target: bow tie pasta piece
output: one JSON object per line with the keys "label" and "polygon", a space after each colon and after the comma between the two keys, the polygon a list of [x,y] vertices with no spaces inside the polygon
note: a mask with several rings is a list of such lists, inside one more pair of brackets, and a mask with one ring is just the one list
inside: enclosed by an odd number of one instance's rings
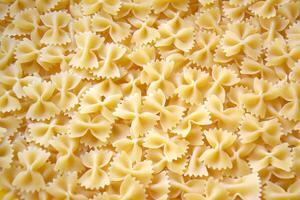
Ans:
{"label": "bow tie pasta piece", "polygon": [[1,178],[0,180],[1,196],[4,199],[19,199],[19,194],[18,190],[14,187],[12,183],[16,175],[19,173],[20,169],[18,169],[14,167],[12,167],[5,169],[1,170],[0,174]]}
{"label": "bow tie pasta piece", "polygon": [[122,20],[116,21],[114,21],[112,17],[109,15],[102,13],[101,14],[95,15],[92,19],[91,25],[93,30],[96,32],[102,33],[103,32],[108,31],[110,37],[115,43],[120,42],[127,38],[130,34],[131,30],[130,29],[131,25],[126,22]]}
{"label": "bow tie pasta piece", "polygon": [[72,118],[70,122],[70,129],[69,136],[72,138],[80,138],[80,142],[90,147],[95,147],[100,146],[106,144],[111,133],[112,123],[100,115],[82,114],[76,113]]}
{"label": "bow tie pasta piece", "polygon": [[229,2],[224,2],[223,5],[223,10],[226,17],[227,17],[234,22],[238,23],[242,21],[245,17],[247,12],[247,6],[245,5],[236,5],[232,4],[229,0]]}
{"label": "bow tie pasta piece", "polygon": [[21,105],[19,101],[15,96],[11,90],[6,90],[1,84],[0,87],[0,113],[4,113],[13,112],[21,109]]}
{"label": "bow tie pasta piece", "polygon": [[51,45],[63,45],[72,41],[71,40],[67,28],[71,19],[71,17],[68,13],[64,12],[50,12],[40,17],[43,23],[48,29],[44,34],[40,41],[42,44]]}
{"label": "bow tie pasta piece", "polygon": [[204,162],[204,164],[210,168],[217,169],[221,169],[232,168],[232,162],[227,150],[229,150],[236,140],[238,136],[231,134],[233,133],[220,129],[211,129],[209,130],[204,132],[206,139],[211,147],[207,150],[201,155],[200,160]]}
{"label": "bow tie pasta piece", "polygon": [[123,0],[122,3],[122,5],[119,11],[117,16],[118,18],[122,18],[131,14],[136,18],[140,19],[144,19],[149,16],[150,13],[152,8],[152,1],[133,0]]}
{"label": "bow tie pasta piece", "polygon": [[52,9],[56,6],[58,5],[58,3],[62,0],[35,0],[35,6],[37,7],[38,11],[44,13],[42,12],[46,12]]}
{"label": "bow tie pasta piece", "polygon": [[92,15],[96,13],[101,10],[103,10],[107,13],[112,15],[116,15],[118,12],[122,4],[120,0],[82,0],[81,3],[84,15]]}
{"label": "bow tie pasta piece", "polygon": [[222,48],[226,55],[226,56],[230,56],[239,55],[240,53],[244,53],[247,56],[254,59],[257,59],[261,51],[261,46],[262,40],[261,36],[258,32],[257,28],[247,23],[241,22],[243,23],[231,24],[233,25],[228,25],[228,29],[223,36],[222,40],[221,41]]}
{"label": "bow tie pasta piece", "polygon": [[222,181],[222,184],[227,191],[229,195],[233,199],[239,198],[245,200],[257,200],[261,199],[260,195],[261,189],[261,182],[259,177],[257,173],[251,173],[251,174],[237,178],[229,178]]}
{"label": "bow tie pasta piece", "polygon": [[289,20],[290,24],[293,24],[297,19],[297,18],[300,14],[300,2],[298,1],[290,1],[283,4],[278,7],[278,14],[282,15],[283,16],[287,19]]}
{"label": "bow tie pasta piece", "polygon": [[191,22],[187,20],[183,20],[179,15],[180,14],[176,14],[172,19],[164,23],[159,26],[158,30],[160,34],[160,38],[158,40],[155,45],[157,47],[169,47],[176,46],[174,47],[185,52],[187,52],[193,47],[194,43],[194,28]]}
{"label": "bow tie pasta piece", "polygon": [[134,43],[139,46],[141,45],[145,45],[149,43],[156,42],[156,41],[160,36],[160,35],[157,29],[152,27],[155,23],[156,21],[156,17],[154,17],[150,16],[144,20],[138,20],[134,18],[130,18],[129,20],[132,25],[138,29],[134,31],[131,41]]}
{"label": "bow tie pasta piece", "polygon": [[244,111],[242,108],[236,107],[224,108],[224,106],[222,102],[217,96],[213,95],[207,100],[206,105],[207,109],[212,117],[212,121],[217,121],[218,126],[225,129],[232,131],[236,130],[238,127],[240,121],[244,113]]}
{"label": "bow tie pasta piece", "polygon": [[290,172],[292,165],[292,160],[291,151],[287,143],[283,143],[274,147],[270,150],[267,149],[263,146],[257,146],[249,156],[248,159],[251,166],[254,171],[260,171],[269,166],[272,166],[279,169],[283,170],[287,172]]}
{"label": "bow tie pasta piece", "polygon": [[107,166],[111,159],[113,154],[111,151],[98,150],[94,150],[83,154],[81,158],[84,166],[89,169],[79,178],[79,181],[80,185],[86,188],[91,189],[97,189],[102,188],[109,184],[110,182],[107,172],[103,169],[106,165]]}
{"label": "bow tie pasta piece", "polygon": [[0,69],[4,69],[7,66],[12,62],[14,56],[14,52],[17,44],[17,41],[13,39],[11,39],[7,37],[4,36],[0,38]]}
{"label": "bow tie pasta piece", "polygon": [[203,126],[212,124],[211,118],[209,113],[207,109],[203,106],[201,105],[197,105],[199,106],[194,106],[190,107],[186,114],[180,122],[177,127],[172,130],[174,132],[179,135],[186,138],[191,131],[193,127],[193,125],[196,125]]}
{"label": "bow tie pasta piece", "polygon": [[197,146],[193,148],[192,154],[191,156],[185,172],[186,177],[187,176],[194,177],[192,176],[197,177],[208,176],[209,174],[208,170],[203,161],[200,160],[201,155],[203,154],[205,150],[205,146]]}
{"label": "bow tie pasta piece", "polygon": [[204,11],[196,14],[195,24],[201,29],[213,30],[214,31],[218,33],[223,33],[223,31],[219,26],[219,24],[221,20],[221,12],[219,8],[215,7],[212,8],[207,10],[202,10]]}
{"label": "bow tie pasta piece", "polygon": [[216,48],[219,42],[220,38],[220,37],[213,33],[211,33],[202,31],[197,33],[195,39],[196,45],[192,49],[189,54],[190,54],[189,59],[198,66],[205,68],[208,68],[213,65],[213,55]]}
{"label": "bow tie pasta piece", "polygon": [[141,73],[141,78],[140,76],[141,83],[145,83],[149,85],[147,92],[148,94],[158,90],[160,90],[164,93],[166,98],[168,98],[173,94],[175,89],[175,85],[172,81],[172,77],[174,65],[174,62],[164,61],[166,60],[163,60],[159,61],[155,61],[148,63],[147,64],[143,66],[143,69]]}
{"label": "bow tie pasta piece", "polygon": [[25,93],[33,102],[30,106],[28,112],[27,110],[26,117],[27,119],[40,120],[44,120],[49,119],[54,116],[60,112],[59,108],[51,101],[52,96],[55,90],[55,86],[50,82],[42,81],[44,82],[34,82],[28,86],[27,86],[23,88]]}
{"label": "bow tie pasta piece", "polygon": [[74,171],[82,171],[84,168],[80,159],[76,154],[77,149],[78,151],[79,141],[76,139],[71,138],[66,135],[60,135],[50,141],[51,146],[58,152],[56,160],[55,169],[57,171],[65,172]]}
{"label": "bow tie pasta piece", "polygon": [[113,146],[116,148],[117,152],[121,152],[123,151],[127,153],[131,160],[141,161],[143,154],[142,143],[141,139],[135,138],[131,139],[127,138],[123,138],[118,140],[113,143]]}
{"label": "bow tie pasta piece", "polygon": [[145,111],[145,106],[142,105],[142,98],[140,94],[138,93],[134,93],[134,94],[126,98],[117,106],[116,110],[113,114],[117,117],[131,121],[131,132],[136,136],[140,136],[144,135],[144,133],[152,128],[157,122],[158,119],[159,121],[159,116],[153,113]]}
{"label": "bow tie pasta piece", "polygon": [[150,183],[152,176],[153,169],[152,168],[152,162],[148,160],[141,161],[137,162],[132,160],[130,160],[129,155],[123,151],[114,158],[111,164],[110,171],[110,179],[113,181],[120,181],[124,179],[127,175],[130,175],[135,178],[141,183],[145,186],[146,186]]}
{"label": "bow tie pasta piece", "polygon": [[153,4],[154,14],[155,12],[157,14],[165,11],[169,8],[167,7],[171,7],[178,11],[187,11],[189,4],[188,5],[189,1],[187,0],[153,0]]}
{"label": "bow tie pasta piece", "polygon": [[24,10],[28,9],[29,8],[34,8],[35,4],[36,3],[32,0],[16,0],[10,3],[13,3],[10,6],[10,14],[9,12],[10,17],[15,17],[16,15]]}
{"label": "bow tie pasta piece", "polygon": [[9,137],[6,137],[0,141],[0,153],[1,151],[0,158],[0,168],[2,169],[6,169],[11,167],[11,164],[13,160],[13,150],[12,145],[8,138]]}
{"label": "bow tie pasta piece", "polygon": [[168,175],[166,171],[161,171],[163,172],[154,175],[152,179],[152,181],[149,187],[149,195],[154,199],[156,199],[167,200],[169,191],[170,183],[169,184],[169,179]]}
{"label": "bow tie pasta piece", "polygon": [[299,112],[300,107],[299,103],[300,91],[300,84],[298,83],[292,83],[288,84],[285,84],[282,88],[281,97],[287,101],[287,103],[281,108],[280,113],[282,116],[290,120],[294,120],[296,121],[300,120],[300,110]]}
{"label": "bow tie pasta piece", "polygon": [[266,187],[265,185],[264,190],[263,192],[266,199],[274,200],[281,199],[286,199],[295,200],[299,198],[300,198],[300,193],[299,191],[300,183],[299,179],[298,179],[288,186],[287,189],[282,188],[281,186],[272,182],[267,182]]}
{"label": "bow tie pasta piece", "polygon": [[198,104],[202,103],[205,98],[211,84],[212,80],[208,73],[205,72],[197,69],[191,68],[184,68],[183,70],[178,76],[176,92],[180,98],[187,102],[191,104]]}
{"label": "bow tie pasta piece", "polygon": [[32,192],[37,191],[45,187],[46,185],[44,178],[41,173],[41,169],[46,163],[50,155],[50,153],[46,152],[43,150],[39,148],[33,146],[29,146],[26,150],[18,153],[18,159],[23,168],[15,177],[13,181],[13,185],[17,187],[19,189],[23,191],[25,191]]}
{"label": "bow tie pasta piece", "polygon": [[135,64],[139,66],[143,66],[150,62],[153,62],[155,60],[156,56],[155,48],[154,47],[149,45],[150,46],[143,45],[133,50],[128,56],[131,61]]}
{"label": "bow tie pasta piece", "polygon": [[248,92],[244,93],[240,96],[240,100],[242,104],[243,104],[247,111],[256,116],[262,118],[266,116],[268,105],[270,101],[275,99],[280,96],[280,91],[281,89],[275,85],[275,86],[268,82],[268,81],[261,79],[255,78],[253,81],[253,92]]}
{"label": "bow tie pasta piece", "polygon": [[185,140],[177,136],[172,137],[168,136],[168,134],[161,132],[158,130],[150,130],[146,136],[145,137],[144,141],[143,146],[150,149],[156,149],[161,148],[163,149],[164,157],[165,157],[167,161],[177,160],[177,159],[182,157],[187,151],[188,149],[188,142]]}
{"label": "bow tie pasta piece", "polygon": [[119,78],[121,75],[121,71],[120,66],[122,66],[122,59],[126,52],[126,48],[123,46],[112,43],[106,43],[100,50],[99,54],[100,60],[98,64],[98,68],[92,70],[93,75],[103,78]]}
{"label": "bow tie pasta piece", "polygon": [[28,124],[28,133],[29,131],[28,137],[36,143],[45,147],[49,147],[50,143],[57,135],[62,134],[66,134],[68,131],[66,125],[66,117],[58,117],[52,119],[48,122],[35,122]]}
{"label": "bow tie pasta piece", "polygon": [[278,1],[270,0],[266,0],[262,1],[258,1],[252,4],[249,8],[251,12],[260,17],[265,18],[270,18],[276,16],[276,15],[277,9],[276,11],[277,6],[283,5],[284,4],[288,2],[288,0],[276,0]]}
{"label": "bow tie pasta piece", "polygon": [[114,194],[106,193],[100,194],[94,197],[94,200],[114,200],[129,199],[133,199],[146,200],[147,198],[146,193],[144,187],[140,184],[138,180],[137,180],[133,177],[129,175],[127,175],[123,180],[120,186],[118,194]]}
{"label": "bow tie pasta piece", "polygon": [[85,33],[80,33],[76,35],[75,34],[75,39],[77,48],[77,52],[76,53],[72,58],[69,64],[74,67],[76,68],[85,69],[91,69],[98,68],[98,59],[95,52],[101,47],[105,39],[91,32],[83,32]]}
{"label": "bow tie pasta piece", "polygon": [[86,32],[92,31],[91,30],[91,23],[92,21],[90,17],[86,16],[79,16],[81,17],[75,20],[71,20],[71,25],[70,30],[71,28],[73,32],[74,31],[75,34]]}
{"label": "bow tie pasta piece", "polygon": [[[65,173],[52,181],[47,187],[46,191],[55,199],[60,200],[67,199],[85,200],[89,199],[84,195],[79,193],[80,192],[78,189],[78,178],[76,172],[71,172],[73,173]],[[77,193],[78,191],[78,195]]]}
{"label": "bow tie pasta piece", "polygon": [[69,110],[75,106],[78,102],[78,99],[76,93],[74,95],[74,90],[80,83],[80,78],[77,74],[73,74],[65,72],[61,72],[61,73],[51,76],[51,79],[54,84],[56,88],[59,92],[55,95],[54,94],[53,100],[58,107],[63,111]]}
{"label": "bow tie pasta piece", "polygon": [[180,106],[174,105],[166,105],[166,98],[164,94],[161,90],[152,93],[145,97],[144,103],[145,109],[152,113],[159,113],[160,117],[159,121],[162,127],[163,131],[167,131],[167,130],[172,128],[178,124],[184,114],[185,108]]}

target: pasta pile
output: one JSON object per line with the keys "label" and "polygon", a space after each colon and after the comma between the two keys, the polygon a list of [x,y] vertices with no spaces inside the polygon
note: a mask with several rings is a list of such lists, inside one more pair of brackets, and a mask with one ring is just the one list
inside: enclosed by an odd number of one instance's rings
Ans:
{"label": "pasta pile", "polygon": [[177,199],[192,200],[300,200],[300,1],[296,0],[94,0],[1,0],[0,9],[0,199],[9,200],[21,199],[36,200],[60,199],[77,200],[173,200]]}

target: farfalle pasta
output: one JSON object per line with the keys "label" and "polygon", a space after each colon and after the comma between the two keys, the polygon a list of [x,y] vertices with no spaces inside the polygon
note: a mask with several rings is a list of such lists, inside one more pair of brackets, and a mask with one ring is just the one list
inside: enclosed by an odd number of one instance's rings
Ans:
{"label": "farfalle pasta", "polygon": [[296,200],[300,199],[300,163],[300,1],[293,0],[95,0],[2,0],[0,7],[0,199],[45,200],[49,199],[88,200],[205,200]]}

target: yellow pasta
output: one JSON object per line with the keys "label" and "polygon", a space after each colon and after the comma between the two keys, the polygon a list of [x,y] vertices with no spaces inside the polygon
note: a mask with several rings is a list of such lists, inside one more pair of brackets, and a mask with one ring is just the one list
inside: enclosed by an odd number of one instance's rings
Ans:
{"label": "yellow pasta", "polygon": [[300,200],[300,1],[295,0],[73,0],[1,0],[0,8],[0,200],[46,200],[50,199],[87,200],[288,200]]}

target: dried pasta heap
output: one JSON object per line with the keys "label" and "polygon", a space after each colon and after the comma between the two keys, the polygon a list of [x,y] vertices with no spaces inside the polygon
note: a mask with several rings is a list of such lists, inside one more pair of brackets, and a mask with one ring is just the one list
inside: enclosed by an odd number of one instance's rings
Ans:
{"label": "dried pasta heap", "polygon": [[187,200],[300,200],[300,1],[296,0],[104,0],[1,0],[0,9],[0,199],[8,200],[23,199],[34,200],[63,199],[86,200],[168,200],[182,199]]}

